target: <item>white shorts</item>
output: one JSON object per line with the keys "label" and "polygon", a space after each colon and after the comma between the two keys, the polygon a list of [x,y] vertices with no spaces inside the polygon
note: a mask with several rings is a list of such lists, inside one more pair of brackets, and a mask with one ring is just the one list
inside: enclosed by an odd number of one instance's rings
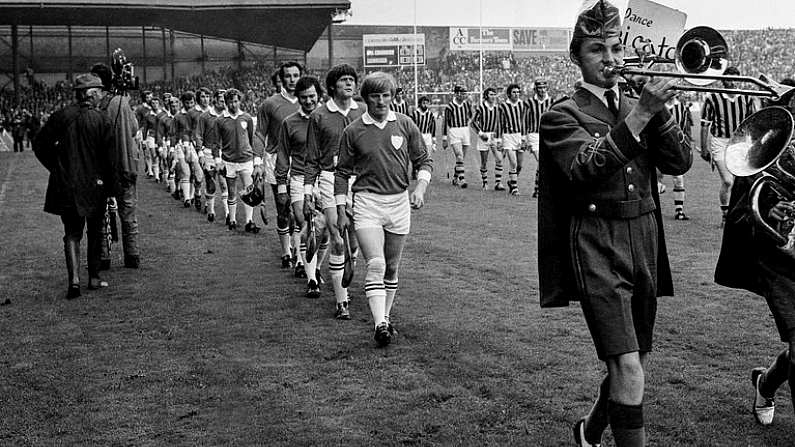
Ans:
{"label": "white shorts", "polygon": [[264,174],[264,181],[269,184],[274,185],[277,183],[275,177],[275,166],[277,157],[277,153],[270,154],[266,152],[263,160]]}
{"label": "white shorts", "polygon": [[537,133],[530,133],[527,135],[528,145],[528,149],[533,152],[538,152],[539,150],[539,134]]}
{"label": "white shorts", "polygon": [[[336,200],[334,194],[334,185],[335,179],[334,172],[330,171],[320,171],[316,187],[313,189],[319,193],[314,195],[319,197],[320,203],[323,210],[336,207]],[[351,205],[352,201],[351,185],[355,182],[356,177],[352,175],[349,179],[347,198],[347,203]]]}
{"label": "white shorts", "polygon": [[730,139],[726,138],[712,137],[710,138],[711,144],[710,150],[712,155],[712,160],[720,160],[724,159],[726,149],[728,145],[729,140]]}
{"label": "white shorts", "polygon": [[448,128],[448,142],[450,145],[459,144],[466,146],[470,146],[470,131],[469,127],[458,127],[454,128]]}
{"label": "white shorts", "polygon": [[495,136],[494,132],[486,132],[483,134],[487,137],[486,141],[485,141],[479,137],[478,138],[477,150],[483,152],[488,151],[494,146]]}
{"label": "white shorts", "polygon": [[241,163],[230,162],[224,161],[224,165],[226,170],[226,178],[236,178],[239,173],[245,173],[247,172],[250,176],[253,172],[253,160]]}
{"label": "white shorts", "polygon": [[522,144],[522,138],[520,133],[507,133],[503,135],[503,148],[506,150],[515,150],[513,151],[521,150]]}
{"label": "white shorts", "polygon": [[422,138],[427,150],[430,151],[433,149],[433,135],[429,133],[425,134],[422,134]]}
{"label": "white shorts", "polygon": [[408,191],[396,194],[386,195],[363,192],[355,193],[353,201],[354,228],[357,230],[367,228],[382,228],[390,233],[404,235],[410,233],[410,221],[411,211]]}
{"label": "white shorts", "polygon": [[304,175],[291,175],[289,179],[289,185],[290,203],[293,204],[299,202],[304,201]]}

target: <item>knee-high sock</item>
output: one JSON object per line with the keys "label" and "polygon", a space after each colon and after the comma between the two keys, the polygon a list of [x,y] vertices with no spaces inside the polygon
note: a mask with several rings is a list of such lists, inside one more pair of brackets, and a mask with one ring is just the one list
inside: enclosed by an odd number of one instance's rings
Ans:
{"label": "knee-high sock", "polygon": [[384,279],[384,283],[386,295],[385,298],[385,318],[389,319],[394,302],[398,286],[398,280],[399,279],[395,278],[390,280]]}
{"label": "knee-high sock", "polygon": [[497,184],[501,184],[502,180],[503,172],[503,166],[501,161],[497,160],[495,163],[495,183]]}
{"label": "knee-high sock", "polygon": [[289,227],[287,228],[277,228],[277,232],[280,242],[282,249],[282,256],[292,256],[291,250],[290,233]]}
{"label": "knee-high sock", "polygon": [[616,447],[641,447],[645,446],[645,431],[643,417],[643,405],[626,405],[610,400],[608,403],[608,415],[611,428],[615,441]]}
{"label": "knee-high sock", "polygon": [[191,197],[191,190],[190,192],[191,187],[190,182],[186,180],[180,180],[179,185],[181,190],[183,194],[183,200],[189,200]]}
{"label": "knee-high sock", "polygon": [[601,438],[604,431],[609,424],[608,413],[609,383],[609,376],[605,376],[599,387],[599,393],[595,402],[585,421],[584,428],[586,442],[593,444],[601,443]]}
{"label": "knee-high sock", "polygon": [[675,212],[683,212],[685,200],[685,188],[674,188],[673,194],[674,200]]}
{"label": "knee-high sock", "polygon": [[244,203],[243,204],[245,219],[246,223],[254,221],[253,220],[253,207],[250,206]]}
{"label": "knee-high sock", "polygon": [[341,303],[347,300],[347,289],[342,286],[342,280],[344,272],[344,255],[339,255],[331,254],[329,258],[329,269],[336,300],[337,303]]}
{"label": "knee-high sock", "polygon": [[237,204],[236,199],[227,199],[227,201],[226,201],[229,211],[230,222],[236,222],[236,218]]}
{"label": "knee-high sock", "polygon": [[227,191],[227,193],[223,193],[221,194],[222,202],[224,208],[225,216],[226,216],[230,215],[230,211],[228,203],[229,203],[228,200],[229,196]]}
{"label": "knee-high sock", "polygon": [[306,244],[301,243],[300,247],[299,256],[301,261],[304,265],[304,269],[307,276],[308,281],[317,281],[316,273],[317,271],[319,260],[319,253],[315,253],[313,257],[311,262],[306,262],[306,251],[307,249]]}
{"label": "knee-high sock", "polygon": [[517,171],[513,170],[509,171],[509,176],[508,185],[511,190],[517,189],[518,181],[518,175]]}
{"label": "knee-high sock", "polygon": [[464,180],[465,174],[464,165],[463,161],[456,161],[455,166],[455,171],[454,169],[455,176],[459,181]]}
{"label": "knee-high sock", "polygon": [[215,195],[206,194],[205,197],[205,204],[207,208],[208,212],[208,213],[215,214]]}
{"label": "knee-high sock", "polygon": [[766,371],[763,376],[760,385],[760,391],[763,396],[770,398],[774,396],[777,390],[791,375],[790,367],[789,350],[786,349],[780,353],[771,365]]}
{"label": "knee-high sock", "polygon": [[481,168],[480,171],[483,184],[484,183],[486,183],[488,178],[488,170],[485,168]]}
{"label": "knee-high sock", "polygon": [[190,183],[189,192],[189,197],[186,198],[189,199],[193,199],[195,196],[196,198],[196,189],[194,184],[192,183]]}

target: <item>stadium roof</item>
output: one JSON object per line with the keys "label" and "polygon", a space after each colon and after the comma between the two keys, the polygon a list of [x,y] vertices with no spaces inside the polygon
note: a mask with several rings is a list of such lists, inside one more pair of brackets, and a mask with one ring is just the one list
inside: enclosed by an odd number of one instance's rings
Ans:
{"label": "stadium roof", "polygon": [[95,26],[154,26],[204,35],[308,51],[325,29],[335,11],[350,8],[350,0],[97,0],[89,2],[78,2],[66,0],[13,0],[0,3],[0,25]]}

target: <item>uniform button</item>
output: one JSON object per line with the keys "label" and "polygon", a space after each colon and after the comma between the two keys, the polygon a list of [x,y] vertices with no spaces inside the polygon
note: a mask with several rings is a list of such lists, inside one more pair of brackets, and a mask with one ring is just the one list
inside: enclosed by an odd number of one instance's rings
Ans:
{"label": "uniform button", "polygon": [[588,206],[588,210],[591,212],[595,212],[596,210],[596,206],[595,204],[591,204]]}
{"label": "uniform button", "polygon": [[626,169],[626,173],[628,174],[632,174],[633,170],[632,167],[627,167]]}
{"label": "uniform button", "polygon": [[627,188],[629,192],[633,192],[635,189],[635,188],[634,184],[629,184]]}

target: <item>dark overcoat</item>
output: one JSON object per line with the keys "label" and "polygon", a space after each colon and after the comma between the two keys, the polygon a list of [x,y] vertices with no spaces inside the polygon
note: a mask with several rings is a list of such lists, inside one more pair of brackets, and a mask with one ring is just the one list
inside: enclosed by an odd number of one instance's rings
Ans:
{"label": "dark overcoat", "polygon": [[74,211],[81,216],[90,216],[103,211],[107,192],[105,186],[107,182],[113,181],[108,159],[108,149],[113,143],[110,120],[106,114],[85,104],[69,106],[52,114],[36,138],[33,148],[36,156],[50,173],[43,211],[58,215]]}
{"label": "dark overcoat", "polygon": [[142,156],[141,143],[137,140],[138,122],[129,103],[129,98],[125,95],[112,95],[108,94],[98,107],[107,113],[112,126],[113,142],[109,159],[116,181],[108,189],[115,195],[121,195],[125,185],[136,182]]}
{"label": "dark overcoat", "polygon": [[538,264],[540,284],[540,303],[542,307],[559,307],[580,299],[573,269],[589,266],[576,266],[571,256],[570,225],[573,216],[589,213],[599,216],[609,210],[609,218],[622,218],[622,213],[646,212],[654,207],[658,228],[658,240],[648,242],[658,244],[657,277],[659,296],[674,294],[665,243],[657,189],[656,169],[668,175],[682,175],[690,168],[692,161],[691,147],[673,117],[665,109],[654,116],[640,135],[640,143],[632,134],[623,120],[638,101],[621,94],[619,98],[619,117],[614,117],[601,100],[584,88],[578,88],[571,97],[553,105],[549,111],[542,115],[540,127],[539,179],[540,193],[538,215]]}

